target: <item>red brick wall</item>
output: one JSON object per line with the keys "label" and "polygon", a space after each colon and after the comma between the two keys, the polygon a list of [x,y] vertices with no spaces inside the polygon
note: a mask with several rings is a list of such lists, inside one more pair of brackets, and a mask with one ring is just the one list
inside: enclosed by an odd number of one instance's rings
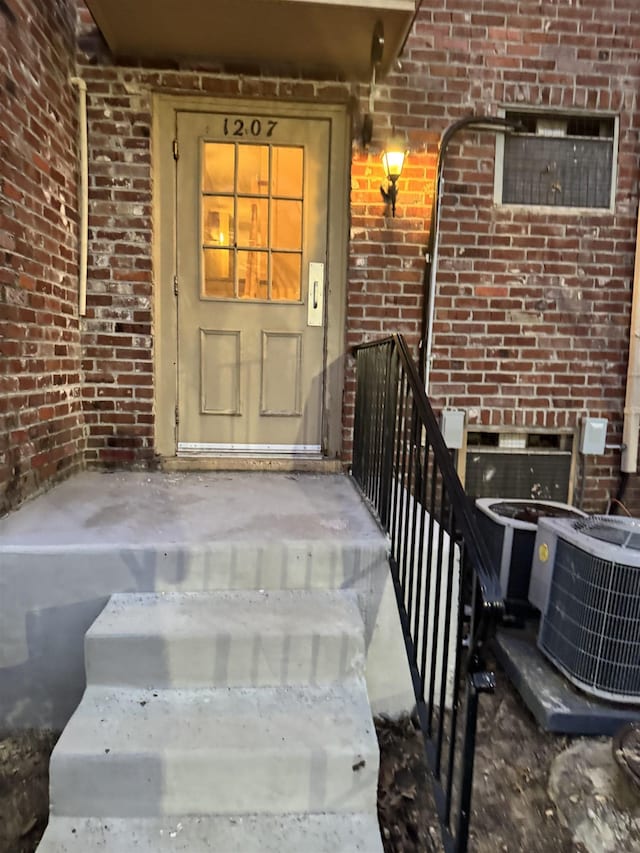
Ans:
{"label": "red brick wall", "polygon": [[0,513],[19,503],[22,499],[81,466],[84,443],[80,393],[80,353],[77,304],[76,96],[67,81],[74,68],[75,6],[68,0],[7,0],[0,6]]}
{"label": "red brick wall", "polygon": [[78,71],[87,82],[90,135],[90,231],[87,319],[83,335],[85,382],[83,393],[88,431],[88,464],[152,466],[155,460],[154,433],[153,315],[154,281],[152,262],[152,93],[157,91],[225,97],[258,97],[297,101],[310,100],[347,101],[350,87],[333,82],[247,77],[201,69],[186,71],[114,66],[87,12],[83,10]]}
{"label": "red brick wall", "polygon": [[87,69],[81,69],[89,89],[90,159],[90,233],[87,318],[83,330],[83,366],[85,373],[83,395],[88,435],[87,462],[111,465],[149,463],[153,458],[153,359],[152,340],[150,119],[148,97],[128,94],[116,73],[101,72],[97,81]]}
{"label": "red brick wall", "polygon": [[[471,426],[574,428],[584,414],[609,417],[609,443],[619,442],[623,409],[640,156],[640,27],[633,0],[598,0],[540,5],[537,0],[447,0],[423,5],[400,68],[378,85],[375,101],[375,136],[368,155],[353,141],[347,343],[400,329],[415,343],[420,325],[422,276],[432,198],[435,151],[440,134],[452,121],[472,113],[496,115],[499,107],[520,106],[612,110],[620,116],[619,168],[615,212],[585,215],[496,207],[493,203],[494,136],[467,132],[451,144],[445,173],[431,395],[435,404],[466,408]],[[153,275],[151,263],[151,89],[219,95],[341,100],[351,94],[366,105],[366,88],[315,81],[236,76],[210,70],[115,68],[97,40],[85,37],[79,59],[89,87],[92,161],[89,316],[85,328],[85,409],[90,431],[89,461],[113,463],[149,463],[153,458]],[[385,137],[392,129],[407,134],[412,154],[402,179],[396,220],[386,216],[379,190],[383,175],[378,156]],[[603,458],[588,459],[583,500],[586,508],[603,510],[618,481],[619,452],[609,451]],[[354,379],[352,362],[348,358],[344,430],[345,459],[350,453]]]}
{"label": "red brick wall", "polygon": [[[425,4],[410,38],[401,70],[385,80],[380,90],[375,124],[407,133],[419,171],[433,160],[433,149],[424,150],[451,122],[471,113],[495,115],[499,106],[611,110],[620,116],[617,192],[614,212],[588,215],[498,207],[493,204],[494,142],[489,134],[463,133],[451,143],[445,167],[431,394],[434,405],[465,408],[470,425],[574,428],[585,414],[609,418],[608,443],[620,442],[627,366],[629,319],[640,170],[640,21],[635,0],[587,0],[581,4],[447,0],[440,4]],[[395,300],[404,292],[415,292],[422,264],[413,236],[424,246],[428,235],[420,232],[431,202],[432,186],[427,182],[422,198],[411,177],[400,181],[399,219],[383,221],[378,189],[380,170],[354,161],[352,256],[350,268],[349,339],[353,340],[411,322],[410,314],[398,313]],[[603,458],[587,458],[584,508],[603,511],[618,482],[619,452],[611,450]],[[353,381],[350,373],[347,406],[351,410]]]}
{"label": "red brick wall", "polygon": [[[376,87],[374,143],[364,154],[354,133],[352,176],[347,343],[400,329],[415,346],[420,325],[422,280],[432,198],[435,151],[440,133],[456,118],[473,113],[496,114],[499,105],[612,110],[621,119],[615,212],[585,215],[495,207],[492,200],[494,145],[491,135],[467,133],[451,145],[445,175],[431,394],[435,404],[466,408],[470,425],[574,428],[584,414],[610,418],[609,442],[620,440],[625,384],[630,299],[640,167],[640,27],[633,0],[587,0],[579,4],[540,4],[536,1],[445,0],[435,9],[424,3],[399,69]],[[86,417],[89,463],[145,465],[154,462],[153,335],[151,89],[218,95],[340,100],[353,96],[366,106],[366,88],[325,81],[261,78],[204,70],[115,68],[82,5],[80,72],[89,85],[91,163],[90,252],[88,316],[82,323],[82,365],[77,312],[76,201],[76,96],[71,86],[74,16],[71,0],[6,0],[0,12],[0,162],[0,288],[0,509],[82,465]],[[406,134],[412,152],[400,184],[397,219],[390,219],[380,196],[380,148],[391,130]],[[587,459],[583,505],[600,510],[617,487],[619,454],[610,450],[603,458]],[[345,459],[350,452],[354,381],[352,361],[347,357],[344,433]],[[640,490],[632,477],[628,495],[634,507]]]}
{"label": "red brick wall", "polygon": [[[401,179],[395,218],[384,202],[380,190],[381,186],[387,187],[379,154],[386,135],[406,117],[407,103],[394,104],[389,101],[383,105],[376,102],[375,134],[368,152],[363,152],[357,142],[354,146],[351,175],[351,232],[348,274],[347,341],[349,351],[355,344],[396,332],[402,333],[416,352],[421,325],[425,244],[428,236],[432,200],[428,192],[434,181],[435,156],[417,151],[428,140],[436,146],[437,136],[422,131],[407,131],[407,138],[413,152],[406,161]],[[343,457],[350,460],[356,380],[353,357],[347,357],[343,430]]]}

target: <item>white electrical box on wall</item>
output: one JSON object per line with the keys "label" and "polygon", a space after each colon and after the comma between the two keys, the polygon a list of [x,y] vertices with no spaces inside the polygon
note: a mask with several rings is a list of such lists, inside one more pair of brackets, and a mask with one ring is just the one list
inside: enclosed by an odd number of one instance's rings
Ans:
{"label": "white electrical box on wall", "polygon": [[605,418],[585,418],[582,423],[582,430],[580,446],[580,453],[587,455],[599,455],[604,454],[605,450],[608,420]]}
{"label": "white electrical box on wall", "polygon": [[441,431],[448,449],[460,449],[463,445],[464,434],[465,412],[461,410],[444,410],[441,414],[440,425]]}

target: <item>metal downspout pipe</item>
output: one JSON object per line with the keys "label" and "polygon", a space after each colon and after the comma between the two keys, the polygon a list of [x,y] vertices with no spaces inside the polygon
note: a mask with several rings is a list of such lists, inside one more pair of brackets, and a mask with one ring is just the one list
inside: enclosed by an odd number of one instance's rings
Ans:
{"label": "metal downspout pipe", "polygon": [[632,305],[630,327],[629,353],[623,427],[621,463],[621,474],[635,474],[637,470],[640,423],[640,211],[639,209],[637,231],[635,262],[632,289]]}
{"label": "metal downspout pipe", "polygon": [[87,122],[87,88],[86,83],[81,77],[69,77],[69,83],[79,89],[78,113],[80,158],[79,215],[79,241],[80,245],[79,258],[79,292],[78,303],[80,316],[86,316],[87,272],[88,244],[88,145]]}

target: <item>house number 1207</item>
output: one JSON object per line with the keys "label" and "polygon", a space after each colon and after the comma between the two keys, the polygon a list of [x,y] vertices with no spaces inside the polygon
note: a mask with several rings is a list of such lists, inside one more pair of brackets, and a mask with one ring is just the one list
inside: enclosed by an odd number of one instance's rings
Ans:
{"label": "house number 1207", "polygon": [[258,137],[263,136],[267,138],[271,137],[278,121],[269,119],[263,120],[256,118],[250,119],[238,118],[232,119],[225,117],[223,121],[223,132],[225,136],[233,136],[238,137],[247,136]]}

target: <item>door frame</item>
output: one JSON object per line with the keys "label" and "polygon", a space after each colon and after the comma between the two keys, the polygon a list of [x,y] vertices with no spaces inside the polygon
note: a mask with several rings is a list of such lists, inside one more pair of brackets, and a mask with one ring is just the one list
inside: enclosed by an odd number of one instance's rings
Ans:
{"label": "door frame", "polygon": [[350,146],[350,121],[346,105],[266,101],[247,98],[217,98],[158,94],[153,96],[153,178],[154,348],[154,394],[156,451],[161,457],[176,458],[177,452],[176,417],[178,396],[177,303],[174,289],[177,266],[176,217],[177,203],[177,174],[173,143],[177,132],[177,114],[184,111],[204,112],[249,110],[259,104],[261,110],[289,117],[328,120],[330,125],[329,164],[327,179],[328,206],[326,275],[326,303],[324,347],[324,390],[321,443],[324,458],[339,459],[342,446],[342,412],[346,319]]}

